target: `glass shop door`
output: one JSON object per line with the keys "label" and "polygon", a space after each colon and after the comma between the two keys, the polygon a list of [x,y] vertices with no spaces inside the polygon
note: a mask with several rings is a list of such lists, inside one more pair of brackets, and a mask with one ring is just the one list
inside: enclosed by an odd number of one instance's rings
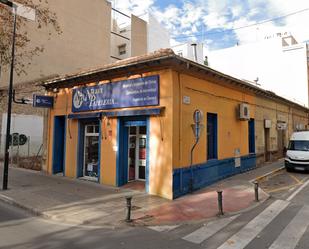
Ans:
{"label": "glass shop door", "polygon": [[98,178],[98,170],[99,164],[98,166],[99,154],[99,124],[95,123],[93,124],[89,124],[85,125],[84,156],[84,161],[83,176],[89,178],[87,177],[94,179],[92,180],[97,180]]}
{"label": "glass shop door", "polygon": [[146,158],[147,153],[146,149],[147,139],[146,130],[146,126],[130,126],[129,128],[128,155],[128,181],[141,180],[145,180]]}

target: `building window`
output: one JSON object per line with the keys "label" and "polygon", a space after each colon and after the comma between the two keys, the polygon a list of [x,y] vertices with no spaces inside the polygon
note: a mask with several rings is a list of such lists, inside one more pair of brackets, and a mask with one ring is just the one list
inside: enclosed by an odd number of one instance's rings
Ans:
{"label": "building window", "polygon": [[179,54],[177,55],[183,57],[183,53],[181,52],[176,53]]}
{"label": "building window", "polygon": [[207,159],[216,159],[218,158],[217,153],[217,114],[211,113],[207,113]]}
{"label": "building window", "polygon": [[125,44],[118,46],[119,55],[123,55],[126,54],[126,44]]}

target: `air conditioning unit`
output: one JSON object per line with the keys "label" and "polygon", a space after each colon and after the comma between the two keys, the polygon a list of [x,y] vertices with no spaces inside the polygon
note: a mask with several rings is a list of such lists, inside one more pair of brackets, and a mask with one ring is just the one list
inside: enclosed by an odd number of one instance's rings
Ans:
{"label": "air conditioning unit", "polygon": [[250,118],[249,105],[245,103],[241,103],[239,106],[239,119],[242,120],[249,120]]}

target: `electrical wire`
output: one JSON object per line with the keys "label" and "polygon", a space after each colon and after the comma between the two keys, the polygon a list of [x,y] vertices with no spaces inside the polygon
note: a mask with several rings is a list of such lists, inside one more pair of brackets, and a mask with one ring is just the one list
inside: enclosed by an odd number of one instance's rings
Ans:
{"label": "electrical wire", "polygon": [[229,32],[238,30],[255,26],[278,20],[284,18],[301,13],[309,10],[309,8],[304,8],[306,9],[299,10],[285,15],[269,19],[264,20],[253,24],[249,24],[244,26],[237,27],[235,28],[218,31],[208,32],[198,33],[194,35],[180,36],[175,36],[171,38],[178,39],[183,39],[193,37],[201,37],[201,36],[217,34]]}

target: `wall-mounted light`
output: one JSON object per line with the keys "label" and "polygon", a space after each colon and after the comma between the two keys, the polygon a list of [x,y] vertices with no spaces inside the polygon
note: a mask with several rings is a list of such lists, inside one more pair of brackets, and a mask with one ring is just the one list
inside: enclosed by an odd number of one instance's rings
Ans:
{"label": "wall-mounted light", "polygon": [[57,94],[58,92],[59,94],[59,89],[57,88],[53,88],[53,93]]}
{"label": "wall-mounted light", "polygon": [[54,95],[54,100],[56,103],[57,99],[58,96],[59,90],[58,88],[53,88],[52,91]]}

